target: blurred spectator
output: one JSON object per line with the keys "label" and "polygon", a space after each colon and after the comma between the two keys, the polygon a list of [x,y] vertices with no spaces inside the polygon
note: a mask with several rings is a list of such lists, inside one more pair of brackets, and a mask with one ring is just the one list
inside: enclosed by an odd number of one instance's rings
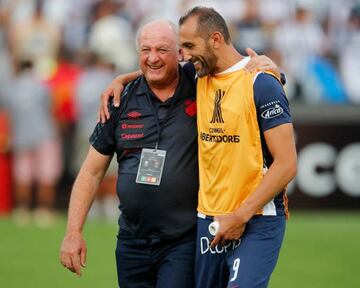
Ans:
{"label": "blurred spectator", "polygon": [[[75,148],[72,166],[72,170],[74,174],[74,178],[76,177],[75,173],[79,171],[88,151],[89,143],[89,137],[97,123],[96,118],[99,102],[99,96],[115,76],[114,65],[108,62],[94,54],[90,54],[87,60],[88,64],[79,78],[76,89],[76,101],[78,109],[78,120],[75,132]],[[114,157],[99,188],[96,198],[91,208],[89,215],[90,218],[96,218],[103,217],[113,222],[118,218],[118,198],[116,194],[116,187],[117,167],[116,158]]]}
{"label": "blurred spectator", "polygon": [[2,102],[3,101],[0,97],[0,107],[0,153],[1,155],[5,155],[9,154],[10,150],[10,138],[9,117],[7,112],[4,108]]}
{"label": "blurred spectator", "polygon": [[69,0],[46,0],[43,7],[44,13],[47,19],[57,25],[62,31],[62,44],[73,53],[77,54],[86,48],[87,35],[88,31],[90,10],[91,5],[97,0],[75,0],[77,1]]}
{"label": "blurred spectator", "polygon": [[82,69],[73,61],[72,55],[66,47],[62,46],[59,52],[55,73],[53,75],[47,82],[51,92],[51,97],[53,102],[52,111],[56,121],[57,127],[61,137],[62,143],[62,149],[64,164],[65,177],[66,177],[70,167],[70,163],[73,156],[73,145],[75,124],[77,120],[77,109],[75,101],[75,91],[78,79]]}
{"label": "blurred spectator", "polygon": [[12,67],[9,52],[7,37],[8,21],[9,15],[8,11],[5,6],[0,4],[0,87],[3,87],[5,83],[9,80],[11,75],[12,75]]}
{"label": "blurred spectator", "polygon": [[62,161],[59,142],[54,123],[50,110],[50,95],[45,85],[40,82],[32,69],[33,65],[32,61],[26,60],[18,60],[16,68],[16,74],[13,80],[9,82],[2,93],[4,102],[8,110],[11,120],[11,125],[13,138],[12,145],[12,149],[14,156],[13,171],[13,175],[15,183],[15,194],[16,208],[13,213],[15,221],[19,224],[23,224],[29,221],[30,211],[32,204],[32,190],[36,188],[36,204],[33,216],[36,224],[42,227],[46,227],[52,223],[54,217],[53,208],[55,197],[55,188],[61,172],[62,166]]}
{"label": "blurred spectator", "polygon": [[340,55],[340,68],[348,95],[351,102],[356,104],[360,104],[360,81],[357,80],[360,74],[360,2],[352,8],[348,22],[348,28],[346,38],[347,39],[346,44],[342,48],[342,52]]}
{"label": "blurred spectator", "polygon": [[56,57],[58,53],[61,37],[60,30],[58,26],[52,22],[48,21],[44,15],[43,10],[43,0],[36,0],[34,12],[30,20],[26,20],[16,23],[12,26],[10,28],[9,38],[11,46],[11,52],[16,63],[20,59],[26,58],[33,59],[36,71],[44,78],[48,77],[54,67]]}
{"label": "blurred spectator", "polygon": [[95,20],[90,30],[89,37],[89,46],[90,50],[109,62],[114,63],[119,73],[120,72],[126,72],[134,70],[136,66],[136,54],[134,44],[134,31],[129,20],[123,17],[118,15],[120,7],[123,7],[111,0],[104,0],[97,3],[93,6],[93,15]]}
{"label": "blurred spectator", "polygon": [[320,56],[324,52],[325,36],[321,26],[313,17],[310,10],[309,10],[304,6],[298,6],[295,12],[295,15],[284,22],[276,29],[274,37],[274,43],[275,47],[282,55],[285,70],[288,75],[296,81],[297,90],[297,97],[303,97],[303,100],[314,102],[319,102],[321,97],[319,93],[315,95],[318,87],[314,87],[317,83],[311,87],[315,90],[310,95],[306,95],[302,89],[308,84],[308,70],[310,63],[314,56]]}
{"label": "blurred spectator", "polygon": [[293,15],[294,7],[292,1],[284,0],[259,0],[259,12],[261,21],[267,26],[274,26],[278,25],[282,22],[290,16],[288,15]]}
{"label": "blurred spectator", "polygon": [[329,41],[329,49],[333,56],[337,58],[338,55],[341,54],[343,49],[346,44],[348,33],[349,26],[348,21],[351,9],[353,5],[354,0],[332,0],[329,6],[328,11],[327,29]]}
{"label": "blurred spectator", "polygon": [[239,20],[234,23],[235,27],[234,36],[234,43],[235,47],[239,50],[239,52],[246,55],[245,48],[250,47],[260,54],[265,53],[268,43],[267,35],[265,33],[263,24],[261,21],[259,11],[259,5],[258,0],[245,0],[245,10],[243,16]]}
{"label": "blurred spectator", "polygon": [[0,4],[4,10],[5,10],[8,15],[9,19],[8,20],[10,24],[10,25],[14,25],[18,24],[22,22],[29,21],[34,13],[36,2],[38,0],[2,0]]}
{"label": "blurred spectator", "polygon": [[151,0],[127,0],[125,8],[131,17],[131,20],[135,28],[142,26],[141,25],[155,19],[166,19],[175,23],[177,23],[179,16],[185,12],[184,8],[187,6],[184,2],[188,2],[190,1],[176,0],[159,0],[155,1]]}
{"label": "blurred spectator", "polygon": [[[78,1],[67,0],[71,3],[71,7],[70,11],[67,11],[67,16],[63,24],[63,42],[65,47],[70,51],[75,54],[83,51],[87,49],[87,40],[89,27],[91,23],[90,14],[91,8],[96,0],[76,0]],[[59,0],[57,1],[63,1]]]}
{"label": "blurred spectator", "polygon": [[2,107],[1,98],[0,96],[0,184],[0,216],[10,213],[12,208],[13,200],[11,187],[12,185],[11,169],[10,138],[10,128],[9,117],[7,111]]}
{"label": "blurred spectator", "polygon": [[[75,6],[74,2],[82,2],[85,0],[75,0],[77,1],[69,0],[45,0],[43,3],[43,10],[47,20],[52,22],[60,27],[63,27],[65,23],[69,20],[70,20],[71,12],[75,7],[73,6]],[[89,0],[85,1],[89,2]]]}
{"label": "blurred spectator", "polygon": [[50,88],[52,94],[53,104],[53,109],[55,117],[59,125],[61,130],[66,126],[75,123],[77,115],[76,106],[74,100],[74,96],[76,84],[79,76],[81,72],[81,68],[73,61],[72,56],[69,50],[62,46],[59,52],[57,59],[56,67],[53,75],[49,78],[47,82]]}

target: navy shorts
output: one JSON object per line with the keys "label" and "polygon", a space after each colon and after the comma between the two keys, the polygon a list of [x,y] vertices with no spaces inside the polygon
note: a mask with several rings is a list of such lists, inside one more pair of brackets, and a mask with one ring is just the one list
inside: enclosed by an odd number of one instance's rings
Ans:
{"label": "navy shorts", "polygon": [[190,235],[171,240],[149,239],[141,239],[132,237],[130,233],[122,229],[118,236],[116,252],[116,261],[119,287],[124,288],[130,287],[133,288],[166,288],[170,287],[175,288],[191,288],[195,286],[194,275],[195,254],[196,246],[196,237],[195,232],[191,232]]}
{"label": "navy shorts", "polygon": [[238,287],[245,288],[258,288],[267,287],[271,275],[276,265],[279,253],[284,236],[286,223],[285,216],[256,216],[251,219],[246,226],[245,232],[240,240],[234,241],[225,246],[218,245],[214,248],[210,248],[210,244],[213,238],[208,231],[209,224],[213,221],[213,217],[206,216],[206,219],[198,218],[195,276],[196,287],[201,288],[234,288]]}

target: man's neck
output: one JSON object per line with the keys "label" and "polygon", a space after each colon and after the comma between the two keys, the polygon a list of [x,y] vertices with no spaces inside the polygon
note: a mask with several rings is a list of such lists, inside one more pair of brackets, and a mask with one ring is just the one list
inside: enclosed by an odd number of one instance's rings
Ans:
{"label": "man's neck", "polygon": [[177,75],[170,83],[166,84],[150,84],[149,82],[149,87],[153,93],[160,101],[165,102],[165,101],[173,96],[177,87],[179,79],[179,75]]}
{"label": "man's neck", "polygon": [[222,51],[220,51],[217,64],[217,69],[213,72],[216,72],[214,74],[220,73],[226,70],[234,65],[240,61],[245,57],[239,53],[232,44],[228,46],[224,46],[224,50],[223,48]]}

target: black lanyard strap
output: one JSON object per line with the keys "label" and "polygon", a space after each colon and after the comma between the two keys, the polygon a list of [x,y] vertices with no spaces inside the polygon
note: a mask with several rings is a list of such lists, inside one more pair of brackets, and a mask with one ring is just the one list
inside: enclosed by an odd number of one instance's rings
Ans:
{"label": "black lanyard strap", "polygon": [[176,99],[175,98],[176,93],[171,97],[171,101],[169,109],[167,111],[166,116],[163,122],[163,125],[160,125],[160,121],[158,115],[158,110],[156,105],[154,105],[152,98],[157,97],[151,95],[152,93],[151,91],[147,91],[146,94],[148,101],[151,107],[153,113],[155,117],[156,126],[157,130],[157,139],[155,145],[155,150],[157,150],[160,140],[162,130],[165,125],[169,119],[170,115],[174,108]]}

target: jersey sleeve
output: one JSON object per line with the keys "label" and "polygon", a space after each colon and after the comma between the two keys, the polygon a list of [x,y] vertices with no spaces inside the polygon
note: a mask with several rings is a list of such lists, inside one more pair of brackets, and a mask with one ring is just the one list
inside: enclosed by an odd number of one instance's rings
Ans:
{"label": "jersey sleeve", "polygon": [[92,134],[89,139],[90,144],[100,153],[104,155],[112,155],[115,151],[115,146],[116,148],[115,141],[115,120],[117,112],[120,109],[114,107],[113,103],[110,103],[109,106],[110,118],[104,123],[98,122]]}
{"label": "jersey sleeve", "polygon": [[283,88],[277,79],[273,76],[269,74],[265,73],[261,73],[257,75],[254,84],[254,98],[257,111],[259,126],[263,132],[274,127],[287,123],[291,123],[292,122],[289,105],[288,101]]}
{"label": "jersey sleeve", "polygon": [[140,82],[141,76],[126,85],[121,95],[120,107],[115,107],[113,102],[113,98],[109,98],[108,109],[110,114],[110,118],[104,123],[98,123],[95,128],[89,140],[90,144],[100,153],[104,155],[111,155],[115,152],[119,154],[123,152],[122,148],[116,146],[115,135],[115,131],[118,121],[131,93],[130,91]]}

